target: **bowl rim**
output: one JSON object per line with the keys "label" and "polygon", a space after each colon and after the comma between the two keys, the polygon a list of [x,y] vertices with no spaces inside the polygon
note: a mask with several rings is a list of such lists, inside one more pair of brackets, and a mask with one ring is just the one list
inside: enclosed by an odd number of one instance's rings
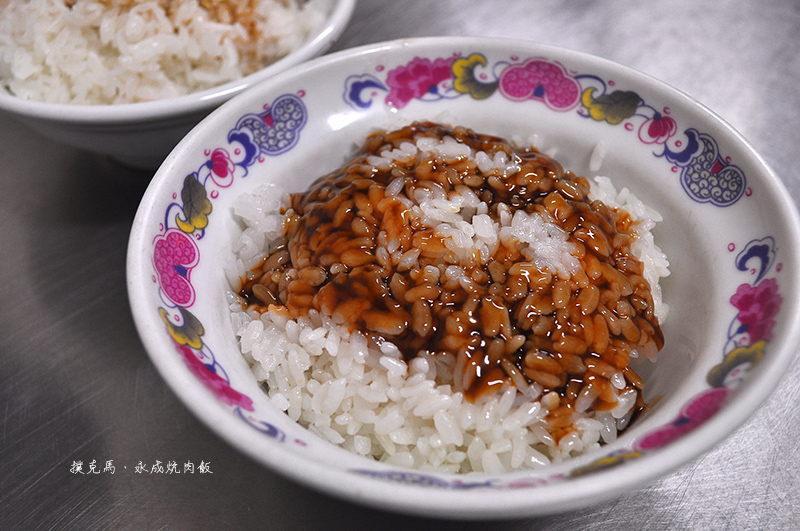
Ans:
{"label": "bowl rim", "polygon": [[[536,489],[532,495],[547,500],[531,502],[531,490],[504,490],[502,496],[488,496],[480,491],[439,489],[434,496],[424,496],[431,490],[403,484],[355,478],[344,470],[334,470],[280,447],[271,455],[261,455],[247,445],[248,426],[227,422],[229,414],[217,401],[205,409],[192,399],[199,393],[207,393],[200,382],[170,371],[175,361],[158,354],[160,340],[148,336],[149,318],[142,317],[143,298],[141,292],[145,258],[139,255],[144,238],[143,224],[149,210],[147,201],[159,192],[181,157],[181,151],[202,134],[203,127],[198,127],[185,137],[164,161],[144,195],[132,227],[128,253],[127,278],[133,317],[149,356],[173,391],[189,409],[220,437],[262,465],[288,478],[331,495],[370,506],[412,514],[457,518],[504,518],[550,514],[603,502],[656,479],[683,466],[712,449],[749,419],[772,393],[795,357],[800,339],[800,313],[788,317],[784,341],[772,345],[768,363],[759,363],[760,377],[776,386],[749,385],[733,396],[730,401],[746,407],[726,407],[702,425],[671,444],[668,451],[651,451],[627,466],[612,468]],[[397,39],[355,47],[317,58],[276,75],[248,92],[265,93],[293,78],[305,76],[323,67],[355,60],[361,56],[407,48],[432,51],[443,48],[471,47],[486,49],[509,48],[535,54],[551,53],[558,57],[589,61],[606,71],[623,72],[650,88],[659,91],[717,124],[717,134],[724,133],[765,177],[765,186],[779,211],[790,241],[800,241],[800,216],[783,182],[745,138],[717,114],[682,91],[639,70],[587,53],[563,47],[526,40],[490,37],[455,37],[446,36]],[[207,125],[229,120],[229,113],[248,95],[244,94],[224,104],[203,121]],[[800,247],[785,245],[786,259],[800,265]],[[800,299],[800,285],[786,283],[787,292]],[[342,482],[343,475],[352,476]]]}
{"label": "bowl rim", "polygon": [[145,123],[156,120],[163,120],[182,115],[207,111],[216,107],[242,92],[287,69],[305,62],[323,53],[341,36],[352,17],[357,0],[332,0],[332,10],[321,25],[312,32],[302,45],[282,58],[251,74],[210,88],[170,98],[142,102],[113,104],[80,104],[54,103],[24,99],[13,95],[0,84],[0,109],[26,117],[79,124]]}

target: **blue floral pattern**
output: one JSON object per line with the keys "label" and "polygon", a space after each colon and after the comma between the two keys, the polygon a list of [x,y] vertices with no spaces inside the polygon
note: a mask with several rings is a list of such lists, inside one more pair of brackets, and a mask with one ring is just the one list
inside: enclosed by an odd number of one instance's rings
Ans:
{"label": "blue floral pattern", "polygon": [[720,207],[734,205],[746,191],[746,178],[742,170],[720,154],[717,141],[710,135],[689,127],[683,131],[685,140],[676,139],[679,127],[667,108],[658,109],[647,103],[634,91],[616,88],[614,83],[592,74],[574,72],[557,61],[539,57],[523,58],[515,57],[490,65],[483,54],[473,53],[469,55],[455,54],[451,57],[427,58],[416,57],[408,63],[391,67],[379,66],[379,74],[365,73],[350,76],[346,81],[343,96],[346,103],[356,110],[370,108],[382,92],[386,105],[402,108],[416,99],[422,102],[461,97],[485,99],[497,93],[507,100],[523,103],[538,102],[557,112],[576,112],[581,116],[636,132],[641,143],[663,146],[653,154],[673,164],[673,171],[680,173],[680,181],[686,194],[694,201]]}
{"label": "blue floral pattern", "polygon": [[[255,429],[280,442],[287,441],[285,433],[276,427],[253,416],[253,399],[233,388],[227,373],[203,339],[205,332],[203,325],[190,309],[195,304],[195,291],[192,285],[191,272],[200,263],[202,256],[196,241],[202,240],[212,217],[214,200],[238,178],[246,177],[251,166],[265,160],[264,156],[278,156],[291,150],[297,143],[307,119],[307,110],[301,98],[293,94],[284,94],[276,99],[261,112],[242,116],[228,135],[229,145],[206,151],[206,158],[195,171],[185,177],[181,191],[173,195],[174,200],[166,209],[159,233],[153,240],[153,281],[158,284],[162,304],[158,310],[169,334],[190,371],[222,402],[230,406],[234,414]],[[304,446],[303,440],[294,440]]]}

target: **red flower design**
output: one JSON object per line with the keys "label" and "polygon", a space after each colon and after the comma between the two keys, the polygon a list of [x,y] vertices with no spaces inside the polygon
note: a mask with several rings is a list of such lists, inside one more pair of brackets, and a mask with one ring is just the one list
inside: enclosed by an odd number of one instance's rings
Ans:
{"label": "red flower design", "polygon": [[656,112],[653,118],[649,119],[642,124],[639,130],[639,136],[641,141],[648,144],[658,143],[663,144],[677,132],[677,124],[674,119]]}
{"label": "red flower design", "polygon": [[175,343],[180,353],[182,354],[187,366],[212,392],[215,395],[224,402],[230,405],[236,406],[237,405],[249,411],[254,411],[252,400],[247,396],[233,389],[228,382],[206,365],[201,362],[190,348]]}
{"label": "red flower design", "polygon": [[670,423],[649,433],[635,442],[634,447],[639,450],[651,450],[665,446],[697,428],[719,411],[730,392],[726,387],[708,389],[698,395],[683,407],[679,415]]}
{"label": "red flower design", "polygon": [[451,66],[455,58],[439,58],[432,61],[425,58],[416,57],[405,66],[398,67],[387,73],[387,84],[390,88],[390,92],[386,98],[386,103],[397,108],[403,108],[413,99],[422,97],[429,93],[436,93],[439,83],[452,78]]}
{"label": "red flower design", "polygon": [[233,173],[235,169],[235,165],[231,159],[229,153],[224,149],[218,148],[213,151],[210,158],[211,170],[216,176],[224,178]]}
{"label": "red flower design", "polygon": [[744,325],[752,343],[762,340],[767,341],[771,340],[773,328],[775,324],[774,318],[779,311],[782,299],[778,292],[778,284],[774,278],[765,280],[754,286],[745,283],[740,285],[730,300],[731,304],[739,310],[738,320]]}
{"label": "red flower design", "polygon": [[194,301],[195,293],[189,279],[191,270],[199,261],[199,252],[193,240],[183,232],[176,229],[170,229],[164,234],[157,237],[154,245],[153,260],[160,286],[167,298],[177,305],[183,307],[191,306]]}
{"label": "red flower design", "polygon": [[581,87],[578,81],[568,74],[560,65],[539,59],[529,59],[523,63],[510,66],[500,74],[500,90],[505,97],[513,101],[523,101],[529,99],[541,100],[554,110],[565,111],[577,104],[581,94]]}

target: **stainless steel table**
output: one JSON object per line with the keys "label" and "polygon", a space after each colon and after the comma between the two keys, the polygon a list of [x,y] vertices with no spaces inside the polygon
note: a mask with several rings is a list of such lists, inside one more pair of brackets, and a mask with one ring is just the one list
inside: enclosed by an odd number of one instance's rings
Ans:
{"label": "stainless steel table", "polygon": [[[124,265],[128,234],[134,212],[150,175],[126,170],[93,155],[56,145],[0,114],[0,529],[204,529],[514,529],[800,529],[800,364],[795,363],[764,407],[732,437],[704,457],[649,486],[594,508],[539,519],[464,523],[413,518],[355,506],[300,487],[260,467],[221,441],[185,409],[156,373],[135,333],[127,302]],[[796,202],[800,199],[800,166],[797,161],[800,126],[800,4],[796,0],[736,1],[642,1],[361,0],[352,22],[335,50],[398,37],[438,35],[485,35],[536,40],[592,53],[644,71],[682,90],[714,110],[749,139],[784,180]],[[195,474],[167,474],[168,463],[194,464]],[[150,470],[160,462],[166,473],[138,474],[139,463]],[[98,474],[74,474],[75,462]]]}

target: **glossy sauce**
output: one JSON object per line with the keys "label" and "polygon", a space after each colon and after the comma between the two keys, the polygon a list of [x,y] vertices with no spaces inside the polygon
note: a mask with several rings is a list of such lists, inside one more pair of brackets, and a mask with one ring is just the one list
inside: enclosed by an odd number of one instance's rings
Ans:
{"label": "glossy sauce", "polygon": [[[318,180],[307,192],[291,195],[285,237],[243,285],[240,293],[252,308],[266,310],[271,303],[284,306],[295,319],[314,309],[355,330],[361,330],[377,342],[391,340],[408,362],[424,350],[450,359],[454,368],[453,385],[471,400],[509,384],[538,383],[553,405],[548,420],[555,427],[574,410],[582,392],[595,410],[609,410],[618,403],[610,387],[614,372],[624,374],[627,389],[642,385],[628,365],[633,348],[659,349],[663,346],[663,336],[654,312],[650,287],[642,275],[642,265],[631,253],[633,221],[629,215],[588,199],[589,181],[564,171],[559,163],[532,149],[519,149],[500,138],[431,123],[417,123],[397,131],[372,134],[352,161],[339,170]],[[489,216],[497,222],[503,209],[542,213],[566,232],[582,267],[567,280],[526,260],[518,245],[499,244],[487,261],[474,254],[463,257],[449,249],[444,238],[416,217],[397,196],[413,199],[418,188],[441,188],[449,195],[466,187],[486,204]],[[368,163],[368,158],[426,136],[439,139],[448,136],[490,156],[502,150],[520,169],[511,175],[481,173],[472,159],[395,161],[385,170]],[[387,190],[398,177],[406,179],[398,196],[388,195]],[[449,265],[463,272],[462,280],[448,276]],[[419,252],[415,260],[405,259],[410,251]]]}

